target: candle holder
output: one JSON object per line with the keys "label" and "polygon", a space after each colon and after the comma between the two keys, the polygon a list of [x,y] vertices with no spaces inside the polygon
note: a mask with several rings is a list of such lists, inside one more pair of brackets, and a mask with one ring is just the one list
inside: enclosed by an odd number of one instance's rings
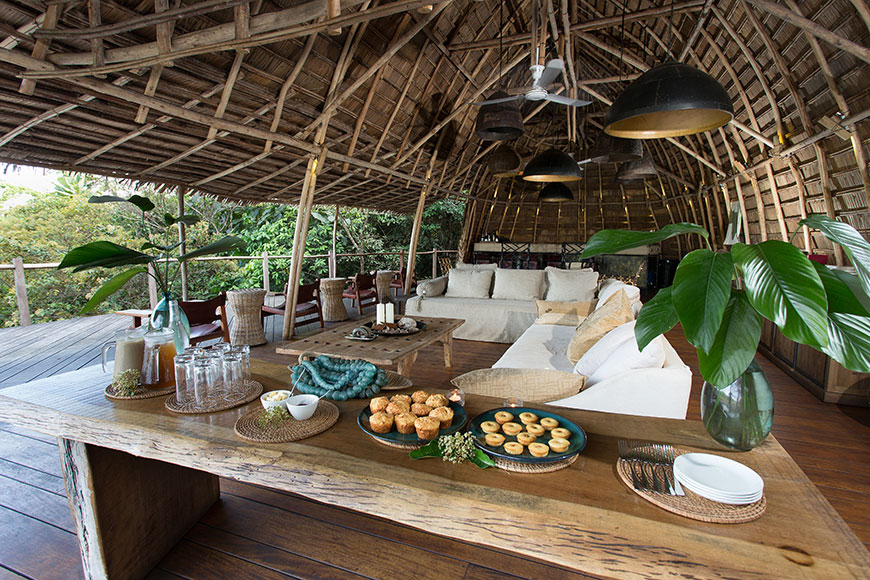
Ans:
{"label": "candle holder", "polygon": [[517,407],[521,407],[523,404],[523,400],[519,398],[515,397],[508,397],[503,400],[503,406],[508,407],[516,408]]}
{"label": "candle holder", "polygon": [[465,399],[465,393],[461,388],[456,387],[449,392],[447,396],[448,400],[456,403],[460,406],[464,407]]}

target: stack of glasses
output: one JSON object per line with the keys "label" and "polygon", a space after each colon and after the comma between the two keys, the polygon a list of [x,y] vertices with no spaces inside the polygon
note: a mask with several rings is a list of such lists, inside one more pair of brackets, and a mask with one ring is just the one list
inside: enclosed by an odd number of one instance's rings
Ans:
{"label": "stack of glasses", "polygon": [[174,358],[176,386],[176,397],[179,404],[194,403],[201,406],[206,406],[215,401],[231,398],[235,391],[243,389],[244,381],[250,380],[250,345],[231,346],[227,343],[219,343],[207,348],[192,346],[187,348]]}

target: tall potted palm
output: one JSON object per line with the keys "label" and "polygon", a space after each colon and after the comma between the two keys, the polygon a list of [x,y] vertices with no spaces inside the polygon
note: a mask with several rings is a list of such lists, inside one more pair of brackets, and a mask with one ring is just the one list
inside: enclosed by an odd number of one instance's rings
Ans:
{"label": "tall potted palm", "polygon": [[700,371],[705,381],[702,397],[702,416],[708,431],[717,440],[739,450],[757,446],[769,432],[772,421],[772,397],[754,358],[761,337],[762,317],[771,321],[790,339],[823,352],[849,370],[870,373],[870,245],[852,226],[820,215],[811,215],[798,224],[818,229],[826,238],[841,246],[854,265],[857,274],[831,269],[807,258],[797,247],[784,241],[770,240],[756,244],[735,243],[729,251],[714,252],[709,246],[709,234],[703,227],[689,223],[672,224],[654,232],[603,230],[589,238],[582,259],[655,243],[681,234],[700,235],[709,247],[688,253],[678,265],[672,286],[661,289],[640,311],[634,332],[640,350],[652,340],[680,323],[689,342],[697,349]]}

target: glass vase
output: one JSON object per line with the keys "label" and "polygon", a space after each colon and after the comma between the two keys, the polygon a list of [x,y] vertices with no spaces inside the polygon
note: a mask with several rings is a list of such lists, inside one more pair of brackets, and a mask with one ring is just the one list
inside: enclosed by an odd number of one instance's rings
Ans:
{"label": "glass vase", "polygon": [[736,450],[747,451],[760,445],[770,432],[773,418],[773,395],[766,377],[754,358],[748,368],[734,382],[723,388],[719,388],[704,381],[701,394],[701,413],[703,422],[707,431],[714,440],[728,447]]}
{"label": "glass vase", "polygon": [[190,345],[190,324],[185,314],[181,308],[177,300],[173,299],[171,293],[166,293],[154,309],[151,316],[149,324],[151,329],[169,328],[173,331],[176,350],[179,354]]}

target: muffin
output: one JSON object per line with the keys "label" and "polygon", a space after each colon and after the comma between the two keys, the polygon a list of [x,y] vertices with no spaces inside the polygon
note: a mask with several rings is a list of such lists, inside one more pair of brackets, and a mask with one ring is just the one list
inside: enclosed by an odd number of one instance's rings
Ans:
{"label": "muffin", "polygon": [[514,416],[510,413],[506,411],[500,411],[495,413],[494,417],[495,421],[500,424],[504,424],[513,420]]}
{"label": "muffin", "polygon": [[416,432],[418,437],[425,440],[431,440],[438,436],[440,424],[439,420],[433,417],[427,417],[418,417],[414,423]]}
{"label": "muffin", "polygon": [[557,438],[570,439],[571,433],[568,429],[559,427],[561,428],[555,428],[551,430],[551,437]]}
{"label": "muffin", "polygon": [[549,452],[549,448],[546,444],[534,442],[528,446],[529,452],[535,457],[543,457],[547,456]]}
{"label": "muffin", "polygon": [[498,433],[487,433],[485,437],[485,441],[488,446],[496,447],[500,446],[505,442],[505,438],[502,434]]}
{"label": "muffin", "polygon": [[432,409],[430,406],[423,403],[414,403],[409,410],[417,416],[428,416]]}
{"label": "muffin", "polygon": [[549,417],[545,417],[540,419],[540,425],[546,430],[551,430],[558,427],[559,423],[556,419]]}
{"label": "muffin", "polygon": [[546,431],[544,427],[537,423],[530,423],[525,426],[527,432],[538,437],[542,436]]}
{"label": "muffin", "polygon": [[493,421],[483,421],[480,426],[482,430],[486,433],[497,433],[501,428],[499,424]]}
{"label": "muffin", "polygon": [[437,407],[430,412],[429,416],[439,420],[441,429],[445,429],[451,425],[453,421],[454,413],[452,409],[448,407]]}
{"label": "muffin", "polygon": [[502,425],[502,429],[506,435],[515,436],[523,430],[523,428],[520,424],[512,422],[507,422]]}
{"label": "muffin", "polygon": [[392,429],[394,420],[393,415],[387,413],[383,411],[375,413],[370,417],[369,421],[372,431],[379,433],[389,433]]}
{"label": "muffin", "polygon": [[514,442],[508,442],[504,444],[504,448],[507,453],[513,455],[522,455],[524,448],[520,443]]}
{"label": "muffin", "polygon": [[445,395],[441,394],[433,394],[426,399],[425,404],[426,404],[433,408],[442,407],[447,406],[449,402]]}
{"label": "muffin", "polygon": [[538,416],[533,413],[529,412],[524,412],[519,415],[520,421],[524,424],[536,423],[538,420]]}
{"label": "muffin", "polygon": [[565,452],[568,448],[570,444],[568,440],[563,438],[555,437],[548,442],[549,446],[553,451],[558,453]]}
{"label": "muffin", "polygon": [[516,435],[517,442],[525,446],[527,446],[536,441],[536,436],[531,434],[527,432],[521,432]]}
{"label": "muffin", "polygon": [[419,390],[412,393],[411,398],[413,403],[425,403],[430,395],[431,394],[424,390]]}
{"label": "muffin", "polygon": [[415,432],[415,423],[417,416],[409,412],[407,413],[403,413],[395,416],[394,419],[397,431],[402,434],[411,434]]}
{"label": "muffin", "polygon": [[388,414],[397,415],[411,411],[410,410],[410,405],[403,401],[391,401],[387,406],[385,410]]}
{"label": "muffin", "polygon": [[389,403],[389,399],[384,396],[380,396],[371,399],[369,407],[372,413],[373,414],[384,411]]}
{"label": "muffin", "polygon": [[392,402],[403,402],[407,403],[409,407],[412,403],[412,397],[408,395],[402,394],[392,395],[389,400]]}

